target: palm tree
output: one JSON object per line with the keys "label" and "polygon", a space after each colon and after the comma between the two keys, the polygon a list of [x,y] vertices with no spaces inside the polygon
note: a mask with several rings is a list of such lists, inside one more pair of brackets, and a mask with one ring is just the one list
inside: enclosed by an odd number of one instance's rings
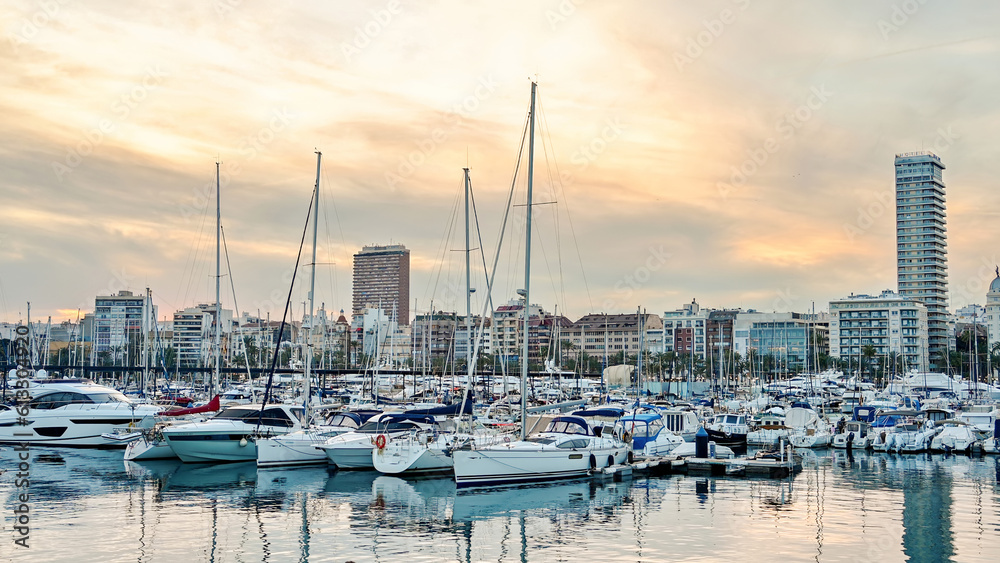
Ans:
{"label": "palm tree", "polygon": [[872,344],[862,345],[861,353],[866,367],[869,374],[869,379],[872,379],[873,369],[873,360],[877,354],[877,350]]}

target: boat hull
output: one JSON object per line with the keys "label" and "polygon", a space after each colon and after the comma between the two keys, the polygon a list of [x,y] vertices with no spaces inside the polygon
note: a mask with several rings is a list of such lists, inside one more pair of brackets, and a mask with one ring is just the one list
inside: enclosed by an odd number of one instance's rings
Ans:
{"label": "boat hull", "polygon": [[331,436],[308,432],[297,432],[280,436],[258,440],[256,444],[257,452],[257,467],[272,467],[302,465],[326,465],[330,462],[325,452],[316,447],[323,444]]}
{"label": "boat hull", "polygon": [[161,438],[150,440],[143,438],[129,442],[126,448],[124,457],[125,461],[139,461],[159,459],[178,459],[177,455],[166,441]]}
{"label": "boat hull", "polygon": [[374,469],[384,474],[398,474],[405,473],[422,474],[449,473],[453,471],[454,465],[453,458],[447,450],[432,445],[415,443],[405,443],[401,440],[380,449],[376,448],[372,449],[372,464]]}
{"label": "boat hull", "polygon": [[359,443],[345,444],[330,448],[325,448],[325,454],[329,461],[333,463],[338,469],[345,470],[369,470],[374,469],[372,458],[372,451],[375,447],[370,443]]}
{"label": "boat hull", "polygon": [[134,409],[127,405],[74,405],[48,410],[30,410],[26,418],[29,424],[25,425],[18,424],[18,415],[14,409],[0,412],[0,444],[12,444],[25,443],[35,446],[82,447],[91,448],[125,448],[126,442],[105,438],[103,434],[113,434],[121,428],[143,429],[153,426],[160,408],[148,405],[138,406]]}
{"label": "boat hull", "polygon": [[603,448],[571,450],[563,449],[525,449],[518,446],[524,442],[516,442],[506,446],[496,446],[483,449],[457,450],[453,452],[456,486],[463,487],[502,485],[574,478],[586,476],[592,469],[597,469],[625,462],[629,450],[625,445]]}
{"label": "boat hull", "polygon": [[177,432],[164,436],[171,448],[182,461],[188,463],[232,462],[255,461],[257,456],[257,450],[254,436],[250,433],[210,434]]}

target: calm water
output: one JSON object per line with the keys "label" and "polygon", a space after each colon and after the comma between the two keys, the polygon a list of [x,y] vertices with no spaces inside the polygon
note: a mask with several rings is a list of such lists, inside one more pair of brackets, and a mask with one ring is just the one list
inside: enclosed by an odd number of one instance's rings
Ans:
{"label": "calm water", "polygon": [[0,452],[0,496],[4,517],[0,561],[313,561],[457,561],[809,561],[997,561],[1000,556],[1000,459],[929,455],[860,454],[850,458],[843,452],[819,452],[807,457],[805,471],[789,480],[673,476],[640,478],[624,483],[571,482],[551,485],[458,493],[448,479],[406,480],[373,473],[330,473],[324,468],[258,471],[253,464],[189,465],[177,462],[123,463],[120,452],[33,449],[30,550],[13,545],[14,455],[9,446]]}

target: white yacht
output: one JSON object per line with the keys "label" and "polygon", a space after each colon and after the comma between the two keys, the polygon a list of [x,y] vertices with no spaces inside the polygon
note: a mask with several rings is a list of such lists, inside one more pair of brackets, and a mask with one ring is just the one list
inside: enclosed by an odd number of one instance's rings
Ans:
{"label": "white yacht", "polygon": [[664,426],[662,415],[657,411],[631,412],[620,419],[620,423],[624,431],[628,433],[631,438],[633,451],[646,456],[660,456],[669,454],[680,445],[685,443],[684,439]]}
{"label": "white yacht", "polygon": [[478,446],[511,442],[511,434],[488,428],[477,421],[469,431],[466,423],[461,422],[451,431],[442,431],[438,428],[415,430],[386,439],[381,448],[377,445],[372,451],[372,464],[374,469],[384,474],[417,474],[452,473],[454,465],[452,450],[470,442]]}
{"label": "white yacht", "polygon": [[868,448],[870,439],[869,432],[869,422],[862,420],[853,420],[849,421],[845,421],[841,430],[834,434],[831,440],[831,444],[834,448],[843,449],[863,450]]}
{"label": "white yacht", "polygon": [[224,409],[218,415],[206,421],[177,425],[162,429],[162,434],[173,451],[183,462],[216,462],[255,461],[257,457],[256,440],[292,432],[301,428],[301,419],[304,415],[303,406],[282,404],[232,406]]}
{"label": "white yacht", "polygon": [[661,411],[662,420],[666,428],[679,436],[687,442],[693,442],[695,435],[699,429],[701,424],[697,415],[694,411],[681,409],[670,409]]}
{"label": "white yacht", "polygon": [[328,464],[328,458],[325,451],[317,448],[333,437],[358,430],[368,419],[380,413],[380,411],[343,411],[334,413],[318,424],[314,424],[309,427],[285,434],[263,439],[257,440],[257,467],[270,467],[317,464]]}
{"label": "white yacht", "polygon": [[384,413],[372,418],[356,430],[329,438],[326,442],[315,446],[339,469],[350,470],[369,470],[374,469],[372,450],[376,448],[383,448],[393,439],[413,431],[426,430],[436,427],[437,423],[432,416],[416,415],[409,415],[402,413]]}
{"label": "white yacht", "polygon": [[970,452],[973,445],[978,441],[973,427],[965,422],[957,421],[945,421],[941,423],[941,428],[930,442],[929,449],[935,452]]}
{"label": "white yacht", "polygon": [[789,435],[789,440],[794,447],[803,448],[824,447],[830,445],[832,436],[829,426],[820,417],[816,411],[810,408],[792,407],[786,411],[785,424],[792,429]]}
{"label": "white yacht", "polygon": [[747,442],[748,446],[776,446],[782,438],[787,441],[789,433],[789,428],[785,426],[785,420],[784,411],[779,407],[775,407],[767,411],[762,413],[752,419],[752,429],[747,435]]}
{"label": "white yacht", "polygon": [[117,448],[126,446],[124,442],[108,439],[102,436],[123,427],[138,429],[152,427],[157,419],[157,414],[163,410],[162,406],[135,402],[113,388],[98,385],[89,380],[75,379],[52,379],[48,380],[31,380],[28,388],[31,398],[27,404],[28,412],[26,416],[18,415],[17,408],[0,404],[0,443],[16,443],[25,442],[32,445]]}
{"label": "white yacht", "polygon": [[585,476],[590,471],[622,463],[631,458],[631,447],[618,436],[601,432],[599,436],[582,416],[558,416],[552,420],[543,432],[517,441],[480,447],[473,445],[453,452],[456,483],[458,487],[483,486],[544,481]]}

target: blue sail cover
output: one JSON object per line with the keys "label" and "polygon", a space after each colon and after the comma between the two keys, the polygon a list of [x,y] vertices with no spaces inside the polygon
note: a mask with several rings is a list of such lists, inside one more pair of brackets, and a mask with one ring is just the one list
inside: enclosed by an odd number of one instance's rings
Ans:
{"label": "blue sail cover", "polygon": [[448,416],[462,414],[473,414],[473,402],[468,400],[464,402],[465,408],[462,409],[463,402],[458,402],[453,404],[421,409],[413,409],[405,411],[406,414],[440,416]]}
{"label": "blue sail cover", "polygon": [[874,421],[878,410],[874,407],[862,406],[854,407],[853,421],[861,421],[870,423]]}
{"label": "blue sail cover", "polygon": [[624,415],[624,409],[617,407],[601,407],[603,408],[588,409],[576,411],[572,413],[574,416],[587,417],[597,417],[620,418]]}

